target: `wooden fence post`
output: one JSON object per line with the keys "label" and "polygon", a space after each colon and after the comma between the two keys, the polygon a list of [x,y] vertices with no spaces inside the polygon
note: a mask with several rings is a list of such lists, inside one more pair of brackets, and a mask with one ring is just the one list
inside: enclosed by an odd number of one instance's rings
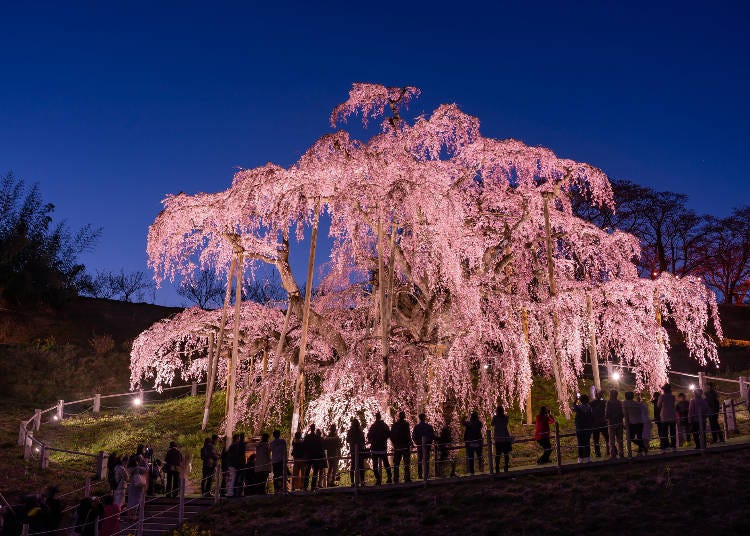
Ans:
{"label": "wooden fence post", "polygon": [[359,455],[359,445],[355,443],[354,446],[354,451],[352,455],[353,475],[355,494],[358,494],[358,488],[360,484],[360,472],[359,468],[360,464]]}
{"label": "wooden fence post", "polygon": [[698,372],[698,385],[700,389],[705,391],[705,372]]}
{"label": "wooden fence post", "polygon": [[26,443],[26,439],[27,433],[26,423],[22,420],[20,423],[18,439],[18,446],[20,447],[24,447]]}
{"label": "wooden fence post", "polygon": [[494,469],[495,467],[493,457],[493,448],[492,433],[489,428],[487,431],[487,456],[489,467],[489,473],[494,475]]}
{"label": "wooden fence post", "polygon": [[96,477],[99,481],[107,479],[109,457],[108,453],[104,451],[99,451],[97,458],[97,462]]}
{"label": "wooden fence post", "polygon": [[101,407],[101,394],[96,393],[94,397],[93,404],[93,413],[96,414],[100,413]]}
{"label": "wooden fence post", "polygon": [[186,476],[184,471],[179,471],[179,499],[178,520],[179,524],[182,524],[184,520],[185,500],[185,486]]}
{"label": "wooden fence post", "polygon": [[214,470],[215,489],[214,494],[214,504],[217,504],[219,501],[221,493],[221,466],[218,462]]}
{"label": "wooden fence post", "polygon": [[41,423],[41,414],[42,410],[40,409],[35,409],[34,419],[33,423],[35,431],[39,431]]}
{"label": "wooden fence post", "polygon": [[632,458],[632,452],[631,435],[629,423],[629,417],[627,412],[625,412],[625,426],[626,436],[627,448],[628,458]]}
{"label": "wooden fence post", "polygon": [[559,427],[559,423],[555,419],[555,438],[556,450],[557,466],[558,474],[562,473],[562,465],[561,444],[560,431]]}
{"label": "wooden fence post", "polygon": [[196,397],[198,393],[198,385],[196,382],[192,382],[191,387],[191,395],[192,397]]}
{"label": "wooden fence post", "polygon": [[46,445],[43,441],[40,448],[40,468],[43,470],[48,468],[49,462],[49,451]]}
{"label": "wooden fence post", "polygon": [[84,487],[84,497],[88,498],[91,497],[91,480],[90,476],[85,478]]}
{"label": "wooden fence post", "polygon": [[63,413],[64,407],[64,400],[58,400],[57,406],[56,409],[56,419],[57,421],[61,421],[63,420],[64,412]]}
{"label": "wooden fence post", "polygon": [[24,459],[28,460],[32,457],[33,441],[33,431],[28,429],[25,436],[24,449]]}

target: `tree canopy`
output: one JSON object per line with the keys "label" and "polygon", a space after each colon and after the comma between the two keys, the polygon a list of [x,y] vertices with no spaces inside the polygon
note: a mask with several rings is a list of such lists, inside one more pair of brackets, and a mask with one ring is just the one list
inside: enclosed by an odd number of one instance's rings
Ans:
{"label": "tree canopy", "polygon": [[[488,416],[498,402],[509,405],[527,398],[535,373],[553,377],[563,408],[574,392],[592,343],[603,360],[633,367],[639,387],[654,387],[666,381],[669,339],[661,322],[671,321],[682,334],[691,353],[701,363],[717,361],[716,344],[707,331],[711,323],[721,337],[714,296],[697,277],[663,274],[653,280],[639,277],[640,244],[633,235],[614,229],[604,229],[575,215],[571,201],[573,197],[601,210],[614,210],[612,188],[606,175],[595,166],[559,157],[545,148],[481,136],[478,119],[462,112],[455,104],[441,105],[430,115],[406,120],[406,105],[420,94],[417,88],[358,83],[331,115],[332,126],[359,114],[365,126],[375,119],[382,127],[367,140],[353,139],[345,129],[321,136],[292,167],[270,164],[237,172],[229,189],[220,192],[170,195],[148,233],[148,258],[158,280],[189,277],[207,268],[226,274],[232,258],[239,254],[245,270],[263,262],[276,267],[287,296],[288,323],[274,306],[255,306],[243,330],[241,373],[235,377],[244,401],[240,417],[254,422],[262,417],[264,404],[286,405],[296,376],[304,300],[289,264],[289,254],[322,213],[327,215],[334,244],[319,288],[311,300],[308,358],[303,365],[305,375],[316,379],[308,383],[309,414],[320,426],[337,419],[356,399],[363,407],[402,408],[412,415],[424,411],[437,422],[446,422],[475,408]],[[133,348],[133,385],[151,376],[167,382],[177,373],[194,378],[206,373],[207,332],[178,318],[158,327],[160,344],[152,344],[153,330],[143,333]],[[213,315],[208,332],[220,329],[216,312],[194,313]],[[274,326],[258,327],[265,315]]]}

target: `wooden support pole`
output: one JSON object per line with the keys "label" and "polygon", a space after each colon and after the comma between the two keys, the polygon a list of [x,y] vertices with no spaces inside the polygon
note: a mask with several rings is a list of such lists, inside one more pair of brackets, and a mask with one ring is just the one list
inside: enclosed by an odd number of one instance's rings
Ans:
{"label": "wooden support pole", "polygon": [[93,413],[96,414],[100,413],[101,409],[101,394],[98,393],[94,395],[93,406]]}
{"label": "wooden support pole", "polygon": [[[532,400],[532,391],[530,385],[528,395],[526,399],[525,411],[526,415],[526,425],[534,425],[534,418]],[[522,327],[527,350],[527,353],[530,347],[528,317],[528,312],[525,307],[522,310]],[[532,377],[532,385],[533,383],[533,375]]]}
{"label": "wooden support pole", "polygon": [[[558,331],[559,321],[556,309],[553,309],[552,313],[553,317],[553,331],[550,343],[550,359],[559,401],[562,408],[567,417],[571,413],[567,403],[569,396],[561,375],[560,364],[557,355],[556,345],[558,336]],[[557,294],[556,283],[554,273],[554,267],[550,217],[549,206],[549,200],[555,196],[552,192],[543,192],[544,206],[544,212],[546,239],[547,262],[550,292],[550,297],[554,300]]]}
{"label": "wooden support pole", "polygon": [[226,423],[226,437],[231,438],[233,434],[235,422],[236,375],[236,371],[239,360],[239,344],[240,314],[243,266],[243,255],[241,251],[237,251],[236,277],[235,280],[235,296],[232,351],[230,355],[227,377]]}
{"label": "wooden support pole", "polygon": [[562,462],[561,443],[559,423],[556,419],[554,423],[555,431],[555,438],[556,458],[558,474],[562,473]]}
{"label": "wooden support pole", "polygon": [[302,327],[300,342],[298,368],[298,373],[295,385],[295,391],[294,406],[291,427],[291,437],[299,430],[300,424],[304,419],[304,402],[306,384],[304,370],[309,324],[311,294],[313,283],[314,264],[318,232],[319,212],[320,200],[316,201],[311,238],[310,252],[308,264]]}
{"label": "wooden support pole", "polygon": [[592,300],[590,293],[586,292],[587,307],[587,311],[589,326],[589,356],[591,361],[591,365],[593,373],[594,383],[597,392],[601,390],[597,345],[596,334],[596,324],[594,320]]}
{"label": "wooden support pole", "polygon": [[207,373],[207,380],[206,397],[202,427],[202,431],[206,430],[210,411],[210,406],[214,390],[215,380],[217,373],[225,329],[228,309],[231,297],[231,287],[232,281],[236,267],[236,257],[233,255],[230,265],[225,292],[225,297],[218,337],[215,347],[211,348],[214,341],[213,336],[209,340],[209,369]]}
{"label": "wooden support pole", "polygon": [[60,399],[62,400],[58,400],[57,406],[56,409],[56,416],[58,421],[62,421],[64,416],[64,400]]}
{"label": "wooden support pole", "polygon": [[195,397],[197,396],[198,386],[197,381],[196,383],[195,381],[191,383],[191,397]]}
{"label": "wooden support pole", "polygon": [[40,409],[35,409],[34,419],[33,423],[34,429],[33,427],[34,431],[39,431],[41,423],[41,414],[42,410]]}
{"label": "wooden support pole", "polygon": [[698,384],[700,389],[705,391],[705,372],[698,372]]}

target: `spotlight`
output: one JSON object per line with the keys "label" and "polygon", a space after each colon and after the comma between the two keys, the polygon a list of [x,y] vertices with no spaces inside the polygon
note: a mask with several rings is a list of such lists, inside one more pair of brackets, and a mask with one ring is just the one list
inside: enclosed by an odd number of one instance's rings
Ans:
{"label": "spotlight", "polygon": [[57,415],[53,415],[52,419],[55,421],[59,420],[58,419],[58,416]]}
{"label": "spotlight", "polygon": [[489,364],[485,364],[484,367],[484,369],[489,369]]}
{"label": "spotlight", "polygon": [[37,447],[33,450],[38,453],[39,451],[40,453],[40,449]]}
{"label": "spotlight", "polygon": [[612,375],[612,379],[617,382],[620,380],[621,376],[621,375],[619,372],[615,371]]}
{"label": "spotlight", "polygon": [[694,384],[690,384],[689,388],[692,392],[695,388],[695,385]]}
{"label": "spotlight", "polygon": [[142,402],[141,398],[134,398],[132,402],[133,404],[133,406],[137,407],[141,406]]}

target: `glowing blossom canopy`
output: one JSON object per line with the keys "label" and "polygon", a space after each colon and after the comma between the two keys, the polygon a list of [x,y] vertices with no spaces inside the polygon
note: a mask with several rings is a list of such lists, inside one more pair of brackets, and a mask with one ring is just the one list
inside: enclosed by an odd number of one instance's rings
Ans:
{"label": "glowing blossom canopy", "polygon": [[[228,189],[219,193],[168,196],[148,235],[148,253],[157,281],[187,276],[202,267],[226,271],[233,254],[242,250],[246,264],[266,263],[276,267],[289,297],[290,330],[300,329],[303,300],[289,264],[289,250],[303,238],[318,210],[328,218],[334,242],[322,281],[312,300],[310,327],[312,338],[305,367],[312,413],[322,427],[351,411],[349,400],[361,400],[363,405],[404,409],[412,417],[423,410],[436,422],[447,422],[476,408],[487,417],[498,402],[509,405],[526,399],[535,373],[557,376],[561,407],[576,390],[593,329],[599,357],[634,367],[639,388],[656,387],[666,379],[668,337],[660,322],[672,321],[698,362],[717,361],[716,345],[707,331],[711,323],[721,338],[714,297],[698,279],[662,276],[653,281],[639,278],[634,260],[641,252],[634,236],[596,227],[572,215],[570,197],[576,194],[597,205],[612,205],[612,194],[606,174],[593,166],[558,157],[548,149],[481,136],[478,119],[463,113],[456,105],[440,105],[429,117],[403,118],[406,103],[420,94],[416,88],[389,88],[373,84],[354,84],[348,100],[334,109],[332,122],[361,113],[362,119],[383,118],[381,131],[361,142],[342,130],[320,137],[293,167],[285,168],[271,164],[237,173]],[[148,341],[161,335],[152,328],[134,348],[133,383],[154,374],[157,382],[168,382],[178,352]],[[289,337],[275,356],[281,312],[266,308],[243,318],[243,329],[254,332],[254,322],[265,315],[277,328],[265,330],[273,360],[288,364],[269,371],[268,375],[295,375],[298,337]],[[192,321],[179,319],[158,328],[186,336],[197,347],[206,340],[187,335]],[[250,402],[244,410],[245,419],[257,419],[257,404]],[[248,349],[243,352],[243,367],[253,358]]]}

